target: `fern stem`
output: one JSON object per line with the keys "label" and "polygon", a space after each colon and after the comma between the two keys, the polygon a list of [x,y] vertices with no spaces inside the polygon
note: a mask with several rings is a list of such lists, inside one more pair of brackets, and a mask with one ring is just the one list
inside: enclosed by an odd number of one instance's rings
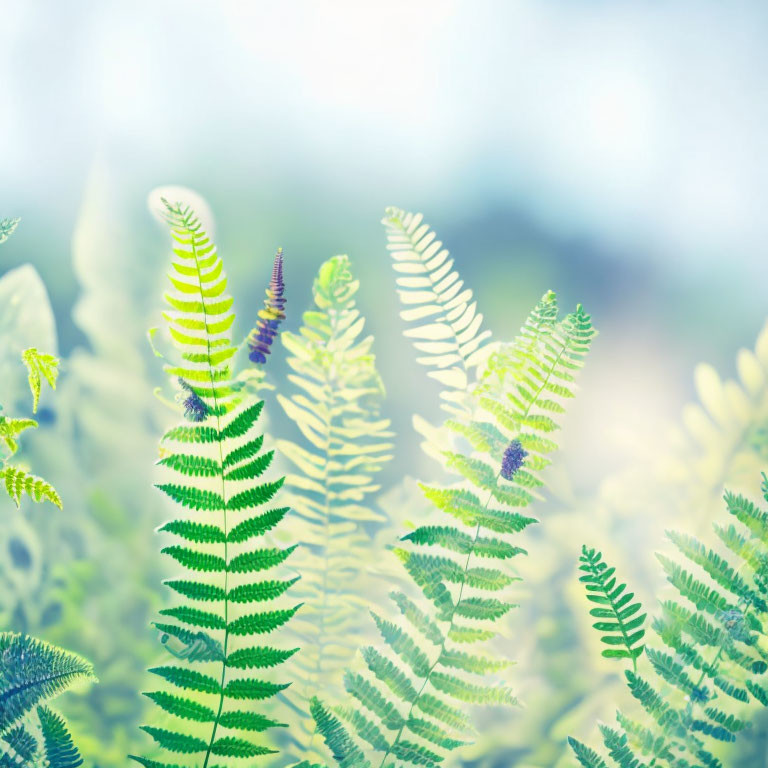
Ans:
{"label": "fern stem", "polygon": [[[227,667],[227,656],[229,633],[228,610],[228,572],[229,568],[228,553],[228,531],[226,486],[222,443],[219,439],[218,446],[222,496],[223,502],[224,550],[224,633],[222,667],[220,682],[220,694],[219,703],[204,761],[203,768],[207,768],[222,712],[225,696],[224,691]],[[206,344],[208,360],[208,370],[214,404],[214,410],[218,432],[221,432],[221,417],[216,390],[216,385],[210,361],[211,350],[209,325],[204,296],[200,276],[201,272],[195,239],[191,237],[191,245],[198,277],[198,284],[206,335]]]}

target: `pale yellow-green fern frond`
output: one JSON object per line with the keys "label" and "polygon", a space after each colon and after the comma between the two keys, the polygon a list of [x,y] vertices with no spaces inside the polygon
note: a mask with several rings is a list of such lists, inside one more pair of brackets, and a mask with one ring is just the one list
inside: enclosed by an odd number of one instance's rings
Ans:
{"label": "pale yellow-green fern frond", "polygon": [[479,312],[471,290],[466,288],[448,252],[423,220],[423,215],[388,207],[383,223],[387,231],[388,246],[397,276],[398,293],[404,306],[400,316],[410,325],[404,334],[411,339],[420,356],[417,361],[430,368],[429,375],[444,385],[441,394],[444,409],[455,417],[468,412],[467,392],[476,376],[477,368],[487,357],[490,331],[482,329],[483,317]]}
{"label": "pale yellow-green fern frond", "polygon": [[28,371],[28,382],[33,398],[33,413],[37,412],[41,392],[42,380],[44,379],[52,389],[56,390],[56,383],[59,371],[59,360],[53,355],[39,352],[35,347],[25,349],[22,355],[22,360]]}
{"label": "pale yellow-green fern frond", "polygon": [[279,451],[294,465],[286,480],[286,499],[294,511],[292,537],[302,542],[293,562],[302,575],[294,590],[306,605],[291,625],[302,651],[293,661],[298,680],[284,694],[295,710],[302,729],[292,734],[300,749],[311,743],[314,728],[309,711],[311,697],[341,688],[342,673],[352,659],[360,642],[360,629],[367,617],[363,588],[366,565],[370,560],[370,535],[365,526],[384,519],[373,507],[371,499],[381,488],[375,476],[392,455],[390,422],[379,414],[384,393],[372,350],[373,337],[363,335],[365,320],[354,304],[359,282],[353,278],[347,256],[336,256],[322,265],[313,288],[315,309],[305,312],[299,334],[284,332],[281,340],[291,356],[287,360],[293,372],[288,378],[295,390],[291,396],[278,395],[278,401],[304,437],[300,442],[278,441]]}

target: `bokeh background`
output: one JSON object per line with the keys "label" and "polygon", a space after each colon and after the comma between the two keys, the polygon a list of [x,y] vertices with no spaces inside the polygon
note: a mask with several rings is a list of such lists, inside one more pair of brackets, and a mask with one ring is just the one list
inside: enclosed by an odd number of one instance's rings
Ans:
{"label": "bokeh background", "polygon": [[[525,709],[487,723],[488,739],[468,754],[472,765],[570,765],[562,746],[568,732],[588,737],[598,716],[610,718],[620,691],[617,673],[598,659],[573,582],[580,541],[589,538],[625,565],[651,606],[661,581],[653,556],[670,524],[708,530],[724,483],[756,492],[764,450],[767,398],[755,392],[749,418],[731,419],[716,375],[695,365],[706,360],[725,377],[736,376],[738,349],[753,346],[766,317],[768,211],[768,6],[758,2],[542,2],[525,1],[229,2],[0,1],[0,216],[22,216],[22,225],[0,253],[0,272],[31,262],[51,296],[52,318],[40,298],[39,327],[25,329],[31,339],[56,339],[65,362],[60,397],[46,399],[48,421],[28,449],[64,494],[67,512],[3,509],[3,542],[25,541],[29,558],[4,557],[3,621],[94,656],[104,684],[64,707],[101,765],[121,765],[141,709],[133,679],[157,650],[146,624],[159,604],[157,543],[151,532],[164,511],[149,487],[156,441],[167,415],[151,396],[163,375],[144,338],[158,320],[168,244],[147,210],[147,193],[158,184],[189,185],[208,199],[244,328],[256,316],[276,246],[285,248],[290,329],[297,328],[318,264],[335,253],[349,253],[361,282],[360,307],[368,318],[398,440],[397,458],[384,473],[384,488],[395,488],[405,474],[428,478],[437,471],[419,450],[410,415],[438,419],[437,385],[426,379],[405,339],[380,219],[387,204],[422,211],[453,254],[497,338],[512,338],[539,295],[553,288],[566,308],[582,301],[601,331],[562,436],[563,452],[525,569],[524,608],[509,621],[509,644]],[[739,765],[765,765],[765,731],[758,723]],[[683,406],[698,398],[712,414],[713,430],[696,429],[696,412]],[[19,394],[10,375],[0,382],[0,402],[11,402]],[[275,381],[286,369],[275,360]]]}

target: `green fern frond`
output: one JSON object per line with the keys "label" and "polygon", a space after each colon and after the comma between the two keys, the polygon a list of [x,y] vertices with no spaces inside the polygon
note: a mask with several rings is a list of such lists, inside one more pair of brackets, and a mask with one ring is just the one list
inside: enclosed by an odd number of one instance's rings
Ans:
{"label": "green fern frond", "polygon": [[[618,714],[619,730],[600,726],[609,759],[621,767],[638,764],[636,755],[661,759],[676,765],[718,765],[708,741],[731,742],[750,724],[742,714],[748,704],[768,705],[765,686],[768,664],[766,620],[768,616],[768,539],[765,532],[768,515],[742,496],[725,493],[726,509],[737,524],[715,528],[727,551],[721,554],[689,535],[673,532],[667,534],[685,561],[685,565],[663,555],[658,556],[670,583],[680,595],[678,599],[665,600],[652,626],[663,647],[645,647],[649,668],[647,677],[631,672],[626,673],[630,693],[646,712],[649,722],[641,723]],[[609,569],[600,569],[600,554],[585,550],[581,560],[593,579],[615,579]],[[602,758],[575,740],[569,741],[582,765],[607,765]],[[623,591],[609,585],[610,597],[619,600]]]}
{"label": "green fern frond", "polygon": [[95,679],[93,668],[89,662],[77,655],[26,635],[6,632],[0,634],[0,734],[18,724],[23,717],[43,701],[53,698],[77,683]]}
{"label": "green fern frond", "polygon": [[13,233],[20,222],[20,218],[5,218],[0,220],[0,244],[6,241]]}
{"label": "green fern frond", "polygon": [[[183,542],[164,547],[162,551],[187,570],[185,576],[165,582],[182,601],[161,611],[165,621],[157,625],[166,647],[177,661],[150,669],[169,687],[145,693],[161,709],[160,725],[143,728],[160,749],[180,755],[183,764],[208,766],[211,758],[248,759],[274,753],[269,745],[256,741],[254,735],[282,724],[251,710],[254,702],[270,700],[288,685],[271,681],[268,670],[285,662],[296,650],[263,645],[255,638],[271,634],[290,620],[301,605],[293,604],[262,611],[264,605],[280,599],[296,579],[263,579],[258,575],[282,564],[296,547],[255,546],[255,539],[262,537],[282,520],[288,509],[267,507],[284,482],[262,480],[274,453],[262,451],[263,437],[252,434],[264,403],[254,402],[231,380],[230,363],[235,352],[230,333],[234,318],[222,261],[190,208],[165,203],[174,245],[170,281],[173,289],[166,294],[168,329],[181,360],[166,366],[167,373],[181,383],[186,422],[167,431],[162,440],[160,466],[169,479],[156,486],[188,514],[164,524],[159,531]],[[164,766],[150,758],[130,756],[144,766]],[[190,667],[199,664],[204,672]]]}
{"label": "green fern frond", "polygon": [[397,276],[398,292],[402,303],[407,307],[399,314],[410,326],[405,332],[421,355],[417,362],[430,367],[429,375],[443,385],[443,407],[455,417],[467,414],[466,394],[476,377],[477,369],[487,356],[490,331],[482,329],[483,316],[479,313],[471,291],[465,287],[448,252],[423,220],[423,216],[390,207],[382,221],[387,232],[388,246]]}
{"label": "green fern frond", "polygon": [[5,445],[10,455],[13,455],[18,449],[18,437],[26,430],[32,428],[37,428],[38,424],[35,420],[24,418],[11,418],[0,415],[0,439]]}
{"label": "green fern frond", "polygon": [[28,384],[33,397],[33,413],[37,412],[41,392],[42,378],[47,382],[51,389],[55,390],[58,373],[59,360],[55,356],[40,352],[34,347],[23,350],[22,359],[28,371]]}
{"label": "green fern frond", "polygon": [[0,735],[0,768],[26,768],[34,764],[38,753],[38,744],[36,738],[21,724],[4,734]]}
{"label": "green fern frond", "polygon": [[541,481],[539,476],[556,444],[547,436],[557,427],[558,405],[573,394],[573,381],[595,335],[589,319],[580,307],[571,315],[558,321],[553,293],[537,306],[516,341],[498,348],[479,377],[479,383],[463,401],[468,409],[461,419],[450,420],[448,426],[468,441],[470,447],[445,452],[446,463],[459,482],[453,487],[422,486],[425,497],[450,520],[437,525],[429,521],[407,534],[395,552],[422,596],[418,599],[397,591],[391,596],[404,621],[373,613],[384,645],[361,650],[367,673],[347,672],[344,683],[356,706],[337,710],[352,730],[344,733],[343,745],[349,736],[367,756],[369,748],[384,755],[374,760],[382,768],[404,764],[434,766],[446,759],[447,753],[465,743],[470,724],[466,709],[477,704],[513,706],[517,700],[501,675],[509,663],[469,647],[496,637],[498,620],[514,607],[505,590],[516,578],[510,568],[510,560],[525,551],[508,539],[536,521],[518,510],[530,504]]}
{"label": "green fern frond", "polygon": [[625,591],[626,584],[617,584],[615,569],[603,561],[601,552],[583,546],[579,570],[585,573],[579,580],[585,584],[588,600],[600,606],[590,609],[590,616],[601,620],[591,626],[602,633],[601,642],[611,647],[602,650],[602,655],[607,658],[630,659],[633,665],[633,670],[637,670],[637,658],[642,654],[644,647],[641,642],[645,634],[643,627],[647,614],[641,612],[641,605],[638,601],[633,603],[634,593]]}
{"label": "green fern frond", "polygon": [[342,768],[370,768],[370,762],[365,759],[365,755],[356,745],[339,719],[328,711],[317,698],[313,698],[310,705],[312,717],[317,725],[318,731],[322,736],[336,763]]}
{"label": "green fern frond", "polygon": [[62,501],[54,487],[43,479],[29,473],[25,470],[6,463],[0,470],[0,479],[3,483],[6,491],[11,500],[19,507],[22,495],[26,494],[36,502],[47,500],[62,510]]}
{"label": "green fern frond", "polygon": [[370,499],[380,488],[375,477],[392,455],[390,422],[379,415],[384,392],[372,351],[373,337],[363,335],[365,321],[355,304],[359,283],[352,275],[348,256],[336,256],[322,264],[313,286],[314,308],[304,313],[302,327],[297,334],[286,332],[281,335],[293,373],[288,377],[295,390],[290,396],[278,395],[278,401],[304,437],[303,442],[278,441],[279,451],[294,465],[286,480],[286,501],[295,511],[293,537],[303,543],[295,564],[303,575],[295,591],[308,607],[292,626],[303,651],[294,664],[301,677],[287,694],[291,705],[304,716],[301,721],[307,736],[299,741],[302,749],[314,730],[309,714],[309,703],[312,697],[341,684],[341,673],[350,663],[360,643],[362,596],[370,536],[364,526],[383,518],[372,507]]}
{"label": "green fern frond", "polygon": [[45,755],[49,768],[77,768],[82,765],[83,760],[74,743],[63,718],[46,707],[38,707],[37,712],[41,727]]}

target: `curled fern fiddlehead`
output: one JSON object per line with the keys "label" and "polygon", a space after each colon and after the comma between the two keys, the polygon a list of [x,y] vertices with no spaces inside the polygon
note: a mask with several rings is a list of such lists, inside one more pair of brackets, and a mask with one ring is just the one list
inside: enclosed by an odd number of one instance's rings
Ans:
{"label": "curled fern fiddlehead", "polygon": [[[702,765],[723,766],[712,751],[717,742],[732,742],[749,723],[742,713],[750,702],[768,707],[766,625],[768,606],[768,514],[744,497],[726,493],[725,502],[732,522],[714,527],[721,544],[721,552],[709,547],[693,537],[671,531],[668,536],[684,558],[682,563],[661,554],[657,556],[678,598],[663,601],[652,626],[662,647],[645,647],[645,669],[625,672],[630,695],[646,713],[643,720],[618,711],[618,729],[601,723],[600,732],[610,760],[621,767],[640,764],[640,756],[675,766]],[[604,757],[575,738],[568,739],[580,763],[587,768],[608,768]],[[764,494],[768,501],[768,483],[764,483]]]}
{"label": "curled fern fiddlehead", "polygon": [[286,481],[286,498],[295,513],[296,537],[303,544],[296,563],[303,576],[295,591],[307,606],[293,626],[303,650],[293,663],[302,678],[286,693],[301,716],[306,733],[299,743],[305,747],[314,728],[308,712],[311,698],[341,684],[340,671],[348,666],[359,646],[361,617],[367,607],[362,596],[370,539],[363,526],[383,518],[371,508],[371,498],[379,489],[375,476],[392,455],[390,422],[379,415],[384,391],[376,366],[371,336],[363,336],[364,319],[354,303],[359,283],[353,278],[347,256],[337,256],[322,264],[313,288],[315,307],[303,315],[303,324],[298,334],[284,333],[281,340],[291,356],[287,360],[293,372],[289,378],[296,391],[289,397],[278,394],[278,401],[302,433],[303,442],[278,441],[278,449],[294,466]]}
{"label": "curled fern fiddlehead", "polygon": [[[168,725],[143,727],[161,749],[181,754],[188,764],[208,766],[212,758],[251,759],[275,751],[257,740],[255,735],[281,723],[252,709],[255,702],[268,700],[288,685],[270,680],[268,670],[285,662],[297,649],[257,643],[256,637],[269,634],[289,621],[299,606],[281,601],[273,608],[296,579],[263,577],[287,559],[295,547],[258,546],[258,540],[280,523],[289,508],[269,505],[284,482],[262,480],[273,459],[273,451],[263,451],[263,437],[252,432],[264,404],[249,398],[231,381],[230,362],[236,351],[230,339],[234,315],[221,259],[190,207],[165,204],[174,245],[170,292],[166,293],[168,330],[180,353],[182,363],[165,367],[169,376],[184,381],[187,420],[164,434],[160,463],[169,478],[157,487],[190,514],[166,523],[159,530],[175,538],[162,551],[186,570],[186,575],[165,582],[182,599],[180,604],[161,611],[164,621],[156,623],[178,663],[163,664],[150,670],[169,686],[146,693],[167,716]],[[166,765],[151,758],[131,756],[149,768]]]}
{"label": "curled fern fiddlehead", "polygon": [[[562,400],[573,396],[574,373],[581,367],[595,332],[582,307],[558,322],[555,295],[548,292],[526,322],[520,336],[513,343],[501,346],[490,358],[475,390],[450,399],[455,417],[447,425],[468,442],[469,449],[443,452],[447,465],[462,481],[449,487],[422,485],[427,499],[450,519],[442,524],[423,524],[403,538],[404,545],[395,551],[423,597],[394,592],[392,618],[373,612],[384,646],[363,648],[367,674],[350,671],[345,677],[345,687],[355,701],[353,706],[335,708],[333,718],[323,705],[314,705],[317,726],[339,765],[359,760],[356,750],[366,749],[364,765],[392,766],[402,764],[435,766],[445,759],[446,753],[462,745],[471,721],[464,709],[475,704],[513,704],[517,700],[498,675],[510,663],[486,653],[468,652],[463,648],[493,639],[495,623],[513,607],[503,592],[515,579],[504,566],[508,560],[525,551],[509,540],[536,520],[516,510],[528,505],[541,481],[538,476],[556,446],[549,436],[558,426],[555,418],[563,409]],[[384,756],[369,757],[369,750]]]}

